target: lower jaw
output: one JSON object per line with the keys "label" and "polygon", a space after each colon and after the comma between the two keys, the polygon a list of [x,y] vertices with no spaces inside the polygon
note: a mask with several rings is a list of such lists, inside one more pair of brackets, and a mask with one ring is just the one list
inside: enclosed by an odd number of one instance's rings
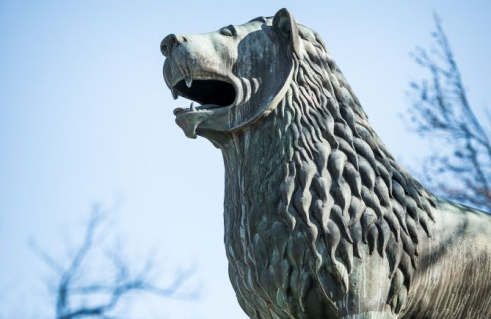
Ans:
{"label": "lower jaw", "polygon": [[202,111],[224,108],[228,106],[212,105],[203,105],[195,107],[193,102],[189,108],[183,108],[179,107],[175,109],[174,108],[173,114],[177,116],[185,113],[192,112],[198,112]]}

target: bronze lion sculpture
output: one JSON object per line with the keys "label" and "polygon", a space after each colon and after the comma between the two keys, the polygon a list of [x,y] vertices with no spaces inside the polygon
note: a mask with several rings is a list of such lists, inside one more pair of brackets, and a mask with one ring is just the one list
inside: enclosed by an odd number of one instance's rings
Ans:
{"label": "bronze lion sculpture", "polygon": [[250,318],[260,319],[381,318],[467,318],[478,319],[491,318],[491,217],[483,212],[447,201],[433,195],[399,165],[369,124],[367,115],[318,34],[295,21],[287,9],[281,9],[274,17],[254,19],[243,25],[231,25],[214,32],[203,34],[169,35],[162,41],[161,49],[166,58],[164,65],[164,78],[174,97],[182,96],[202,105],[175,109],[176,121],[188,137],[204,136],[222,151],[226,170],[224,208],[226,253],[229,261],[229,275],[239,303]]}

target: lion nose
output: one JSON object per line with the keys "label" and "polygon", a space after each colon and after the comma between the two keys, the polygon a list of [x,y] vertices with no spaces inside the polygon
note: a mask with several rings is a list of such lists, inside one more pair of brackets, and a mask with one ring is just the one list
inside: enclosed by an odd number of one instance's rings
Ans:
{"label": "lion nose", "polygon": [[161,43],[161,51],[164,56],[167,57],[174,48],[179,46],[182,43],[186,41],[186,38],[182,36],[173,34],[170,34],[164,38]]}

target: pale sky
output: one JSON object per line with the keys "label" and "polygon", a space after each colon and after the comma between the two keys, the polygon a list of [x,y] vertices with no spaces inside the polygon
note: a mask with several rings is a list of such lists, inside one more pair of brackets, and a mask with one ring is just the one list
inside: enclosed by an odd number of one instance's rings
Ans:
{"label": "pale sky", "polygon": [[406,95],[409,80],[420,77],[421,71],[408,55],[416,45],[428,45],[433,27],[432,13],[435,9],[441,16],[466,84],[471,102],[479,115],[491,102],[488,76],[491,72],[491,44],[490,37],[491,5],[486,1],[263,1],[44,1],[0,0],[0,318],[48,318],[54,307],[44,286],[51,273],[28,248],[28,241],[31,237],[62,261],[66,250],[76,246],[93,202],[97,201],[108,207],[120,200],[114,232],[122,237],[128,253],[134,260],[139,260],[149,251],[159,251],[157,269],[164,277],[172,275],[175,269],[193,264],[198,268],[189,285],[201,285],[201,300],[191,302],[146,298],[135,306],[136,318],[206,319],[225,318],[245,319],[229,282],[223,240],[223,162],[220,152],[204,139],[188,140],[174,122],[173,109],[179,106],[187,107],[189,103],[181,98],[174,102],[162,78],[163,57],[159,49],[161,38],[170,33],[199,33],[213,31],[230,24],[241,24],[258,16],[271,16],[286,6],[299,22],[317,31],[322,37],[358,96],[375,129],[396,157],[415,168],[427,151],[427,145],[407,130],[407,126],[398,115],[411,106]]}

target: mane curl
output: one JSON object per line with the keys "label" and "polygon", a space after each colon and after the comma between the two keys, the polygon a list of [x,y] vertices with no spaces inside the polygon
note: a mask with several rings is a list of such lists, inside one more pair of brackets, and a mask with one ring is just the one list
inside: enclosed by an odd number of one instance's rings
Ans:
{"label": "mane curl", "polygon": [[[302,241],[308,251],[288,253],[287,247],[276,247],[279,253],[283,252],[291,264],[295,265],[292,276],[299,275],[298,285],[302,284],[301,273],[310,273],[318,290],[324,293],[326,299],[333,298],[324,288],[330,277],[341,285],[345,293],[349,288],[349,275],[352,270],[354,256],[363,260],[363,249],[368,249],[368,254],[376,253],[389,260],[391,287],[387,302],[396,313],[400,312],[410,287],[413,272],[417,265],[419,234],[418,228],[422,228],[427,236],[431,236],[432,211],[436,206],[435,199],[408,173],[400,167],[373,130],[357,98],[319,36],[313,31],[299,24],[298,29],[304,51],[302,56],[294,55],[294,77],[286,96],[275,112],[279,120],[276,124],[283,132],[286,142],[287,157],[283,164],[284,177],[280,188],[281,198],[278,208],[278,217],[287,227],[295,247]],[[302,286],[292,290],[298,300],[302,300]]]}

